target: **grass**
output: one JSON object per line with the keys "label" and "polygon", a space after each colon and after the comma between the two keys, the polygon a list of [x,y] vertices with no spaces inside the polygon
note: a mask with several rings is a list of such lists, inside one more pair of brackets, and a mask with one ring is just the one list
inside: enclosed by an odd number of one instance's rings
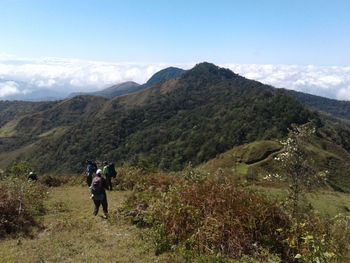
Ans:
{"label": "grass", "polygon": [[16,135],[16,127],[18,123],[18,120],[14,120],[7,123],[3,126],[0,129],[0,138],[12,137],[12,136]]}
{"label": "grass", "polygon": [[247,179],[248,172],[250,167],[255,168],[255,166],[260,166],[262,163],[270,161],[272,157],[276,153],[281,149],[281,145],[275,141],[257,141],[252,143],[236,147],[220,155],[216,158],[211,160],[204,164],[198,167],[204,170],[213,173],[217,171],[218,169],[222,169],[225,173],[231,175],[240,181]]}
{"label": "grass", "polygon": [[[4,239],[0,243],[0,254],[1,262],[147,262],[167,262],[166,255],[159,257],[155,256],[153,251],[145,240],[143,231],[125,222],[120,221],[116,223],[112,223],[114,219],[105,220],[98,216],[93,218],[92,213],[92,203],[89,197],[88,188],[79,186],[66,186],[51,189],[50,197],[46,202],[45,206],[47,210],[46,215],[39,218],[44,229],[39,230],[33,239],[21,237]],[[129,193],[127,192],[110,192],[108,195],[111,215],[120,207]]]}
{"label": "grass", "polygon": [[[340,213],[350,216],[350,194],[331,191],[317,191],[313,193],[309,193],[306,195],[307,201],[311,204],[314,209],[318,211],[321,215],[326,216],[334,217]],[[254,185],[249,187],[251,190],[260,192],[278,200],[284,199],[287,195],[286,189],[282,187],[272,187],[258,186]]]}
{"label": "grass", "polygon": [[0,152],[0,167],[7,167],[17,160],[24,159],[23,156],[27,157],[32,155],[35,149],[35,144],[33,143],[21,147],[12,151],[8,151]]}
{"label": "grass", "polygon": [[67,127],[57,127],[55,128],[54,128],[48,131],[43,133],[38,136],[40,138],[51,136],[54,136],[52,137],[57,138],[63,135],[66,131]]}
{"label": "grass", "polygon": [[242,175],[247,175],[249,167],[247,164],[241,163],[242,164],[238,164],[234,169],[234,171]]}

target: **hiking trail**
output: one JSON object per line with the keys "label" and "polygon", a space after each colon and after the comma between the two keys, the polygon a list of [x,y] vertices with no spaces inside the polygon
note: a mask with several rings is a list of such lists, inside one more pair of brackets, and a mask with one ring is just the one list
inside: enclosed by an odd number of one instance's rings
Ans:
{"label": "hiking trail", "polygon": [[17,238],[10,238],[0,241],[0,262],[119,262],[166,262],[160,257],[155,256],[154,252],[143,238],[143,231],[128,223],[116,219],[115,213],[121,206],[123,202],[130,192],[123,192],[117,191],[107,192],[110,213],[110,217],[107,221],[101,217],[102,213],[102,207],[100,207],[99,215],[95,217],[92,214],[92,202],[89,196],[89,192],[87,187],[77,186],[61,186],[63,187],[50,188],[48,198],[45,202],[46,210],[46,214],[40,217],[40,221],[43,228],[37,231],[32,238],[27,237]]}

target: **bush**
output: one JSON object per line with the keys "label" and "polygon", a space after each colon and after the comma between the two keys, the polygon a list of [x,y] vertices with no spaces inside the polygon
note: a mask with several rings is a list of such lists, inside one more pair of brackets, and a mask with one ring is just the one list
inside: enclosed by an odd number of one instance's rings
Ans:
{"label": "bush", "polygon": [[72,178],[68,176],[58,176],[46,175],[42,175],[44,176],[40,176],[38,181],[42,184],[49,187],[57,187],[61,186],[70,182]]}
{"label": "bush", "polygon": [[5,175],[8,176],[23,177],[23,178],[29,175],[29,172],[33,171],[33,169],[31,165],[27,162],[21,161],[19,162],[15,162],[10,166],[6,169],[6,171]]}
{"label": "bush", "polygon": [[165,250],[175,245],[183,245],[196,251],[201,254],[221,253],[232,258],[238,258],[244,254],[253,255],[262,247],[273,248],[276,253],[283,254],[281,244],[284,237],[275,235],[278,228],[286,228],[290,223],[290,218],[276,205],[272,204],[260,196],[250,193],[238,188],[231,184],[221,184],[211,180],[207,180],[202,183],[188,183],[173,188],[152,206],[150,212],[154,221],[156,245],[159,251]]}
{"label": "bush", "polygon": [[3,238],[5,235],[18,232],[28,233],[32,226],[36,225],[35,216],[43,214],[44,210],[43,201],[46,195],[46,188],[39,184],[28,182],[19,178],[8,178],[8,179],[0,181],[0,238]]}
{"label": "bush", "polygon": [[[125,214],[132,219],[133,223],[143,227],[151,227],[151,236],[158,254],[171,250],[180,251],[189,262],[198,257],[216,258],[218,262],[225,262],[224,258],[239,259],[245,258],[246,262],[278,262],[278,257],[284,262],[333,262],[344,257],[348,253],[350,238],[350,219],[342,217],[331,220],[325,220],[312,211],[308,211],[303,217],[293,218],[290,213],[276,202],[260,195],[234,185],[231,180],[220,176],[210,176],[205,179],[198,180],[184,180],[175,176],[171,183],[164,188],[155,188],[150,187],[141,192],[135,191],[127,201],[124,207]],[[154,182],[150,180],[146,182]]]}
{"label": "bush", "polygon": [[140,192],[147,190],[151,190],[152,191],[157,190],[164,191],[169,188],[170,185],[174,184],[177,179],[176,177],[165,174],[159,173],[153,172],[155,173],[149,173],[140,168],[130,167],[118,167],[118,173],[116,177],[113,181],[115,188],[119,190],[134,190]]}

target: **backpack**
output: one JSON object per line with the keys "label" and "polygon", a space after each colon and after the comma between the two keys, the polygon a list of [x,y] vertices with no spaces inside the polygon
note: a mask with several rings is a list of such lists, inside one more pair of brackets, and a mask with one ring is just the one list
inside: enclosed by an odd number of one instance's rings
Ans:
{"label": "backpack", "polygon": [[91,188],[92,199],[98,200],[102,200],[104,196],[103,195],[103,189],[102,178],[97,176],[93,179],[90,189]]}
{"label": "backpack", "polygon": [[96,172],[98,168],[96,162],[93,162],[92,165],[94,174],[95,172],[96,174]]}
{"label": "backpack", "polygon": [[115,169],[115,165],[112,163],[108,165],[107,168],[107,173],[109,177],[115,178],[117,174],[117,173]]}
{"label": "backpack", "polygon": [[91,175],[95,172],[94,165],[90,163],[87,165],[87,172],[90,176]]}

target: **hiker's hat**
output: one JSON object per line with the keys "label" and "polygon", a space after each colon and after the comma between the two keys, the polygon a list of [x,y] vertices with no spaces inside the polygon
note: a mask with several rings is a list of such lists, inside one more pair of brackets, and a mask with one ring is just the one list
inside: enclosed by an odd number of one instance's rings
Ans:
{"label": "hiker's hat", "polygon": [[101,174],[102,172],[101,168],[100,170],[99,168],[96,172],[96,174]]}
{"label": "hiker's hat", "polygon": [[30,175],[31,175],[35,174],[31,171],[29,174]]}

